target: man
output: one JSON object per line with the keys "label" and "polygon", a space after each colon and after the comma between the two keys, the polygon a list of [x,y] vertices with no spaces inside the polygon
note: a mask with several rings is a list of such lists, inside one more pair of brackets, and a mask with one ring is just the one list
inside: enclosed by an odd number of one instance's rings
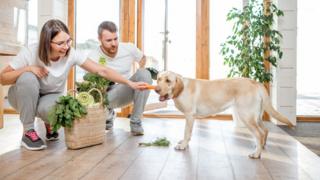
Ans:
{"label": "man", "polygon": [[[116,25],[112,22],[108,21],[104,21],[99,25],[98,30],[98,38],[100,42],[100,46],[96,49],[89,53],[88,58],[99,63],[109,67],[115,70],[126,78],[131,80],[135,82],[140,81],[145,82],[151,84],[152,82],[151,76],[150,72],[145,69],[144,68],[146,61],[144,54],[136,47],[131,43],[119,43],[118,38],[117,29]],[[107,94],[109,103],[108,107],[109,109],[109,115],[106,122],[106,130],[111,129],[113,125],[113,120],[115,119],[115,115],[114,108],[122,107],[129,104],[129,103],[133,102],[133,111],[130,117],[130,123],[131,133],[134,135],[143,135],[144,131],[141,122],[141,118],[147,99],[149,95],[150,91],[146,90],[143,91],[139,90],[134,90],[129,87],[125,85],[119,84],[114,84],[108,88]],[[134,75],[131,74],[133,62],[138,62],[140,67]]]}

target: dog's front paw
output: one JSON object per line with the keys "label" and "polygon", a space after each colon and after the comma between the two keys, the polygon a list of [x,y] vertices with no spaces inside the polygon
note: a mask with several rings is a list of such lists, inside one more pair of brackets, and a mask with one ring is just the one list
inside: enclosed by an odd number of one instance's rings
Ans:
{"label": "dog's front paw", "polygon": [[250,157],[248,158],[255,159],[260,159],[261,158],[261,154],[259,153],[254,153],[247,155]]}
{"label": "dog's front paw", "polygon": [[184,141],[185,140],[180,140],[178,143],[178,144],[182,144]]}
{"label": "dog's front paw", "polygon": [[188,144],[189,143],[185,143],[182,141],[180,141],[175,147],[176,150],[185,150],[187,148]]}

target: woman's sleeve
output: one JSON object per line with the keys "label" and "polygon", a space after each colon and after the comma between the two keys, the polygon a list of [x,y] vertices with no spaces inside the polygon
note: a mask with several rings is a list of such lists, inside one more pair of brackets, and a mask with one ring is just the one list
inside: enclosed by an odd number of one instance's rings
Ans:
{"label": "woman's sleeve", "polygon": [[29,65],[28,62],[30,62],[30,58],[32,58],[32,55],[29,49],[25,47],[22,47],[18,54],[9,62],[9,64],[14,70],[15,68],[15,70]]}

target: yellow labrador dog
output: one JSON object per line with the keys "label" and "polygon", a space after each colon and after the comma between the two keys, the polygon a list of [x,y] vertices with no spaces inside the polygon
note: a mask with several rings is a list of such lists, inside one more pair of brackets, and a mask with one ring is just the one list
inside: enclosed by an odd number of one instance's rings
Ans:
{"label": "yellow labrador dog", "polygon": [[248,156],[251,158],[260,158],[261,152],[265,145],[268,133],[267,128],[263,125],[262,116],[265,109],[268,113],[273,117],[291,127],[293,126],[291,122],[272,107],[268,94],[265,88],[262,84],[250,79],[244,78],[235,78],[216,80],[202,80],[185,78],[175,73],[168,71],[159,74],[157,80],[157,85],[155,91],[160,95],[159,100],[164,101],[169,99],[173,99],[177,109],[184,113],[186,120],[186,124],[184,134],[184,139],[177,144],[175,148],[179,150],[183,150],[187,147],[191,137],[194,120],[195,117],[212,115],[225,110],[230,107],[234,107],[234,112],[237,116],[248,128],[254,136],[256,140],[256,151]]}

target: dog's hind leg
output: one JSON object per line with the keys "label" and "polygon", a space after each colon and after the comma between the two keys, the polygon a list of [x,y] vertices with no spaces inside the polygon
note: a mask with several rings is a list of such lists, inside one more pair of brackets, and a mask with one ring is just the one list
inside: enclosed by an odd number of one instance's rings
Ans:
{"label": "dog's hind leg", "polygon": [[194,119],[192,115],[186,115],[186,121],[184,133],[184,139],[179,142],[175,147],[175,149],[179,150],[183,150],[186,149],[191,138],[192,132],[194,121]]}
{"label": "dog's hind leg", "polygon": [[263,122],[263,114],[264,112],[262,106],[261,107],[259,117],[259,119],[257,119],[259,129],[261,132],[263,136],[262,148],[264,149],[266,144],[268,134],[268,130],[265,126]]}
{"label": "dog's hind leg", "polygon": [[256,159],[260,158],[263,147],[263,135],[259,129],[258,124],[257,125],[256,121],[252,121],[251,123],[248,123],[248,127],[251,132],[254,136],[256,140],[256,145],[255,152],[249,155],[250,158]]}
{"label": "dog's hind leg", "polygon": [[263,136],[261,131],[260,131],[258,126],[259,126],[256,121],[257,116],[253,115],[249,116],[245,116],[241,114],[239,114],[240,118],[244,120],[243,122],[246,124],[249,130],[253,135],[255,139],[256,143],[256,147],[254,152],[251,154],[249,154],[249,157],[255,159],[256,159],[260,158],[262,150]]}
{"label": "dog's hind leg", "polygon": [[261,119],[262,120],[258,120],[258,125],[260,129],[261,132],[264,132],[262,133],[263,137],[262,147],[264,150],[266,143],[268,134],[268,130],[263,123],[263,120]]}

